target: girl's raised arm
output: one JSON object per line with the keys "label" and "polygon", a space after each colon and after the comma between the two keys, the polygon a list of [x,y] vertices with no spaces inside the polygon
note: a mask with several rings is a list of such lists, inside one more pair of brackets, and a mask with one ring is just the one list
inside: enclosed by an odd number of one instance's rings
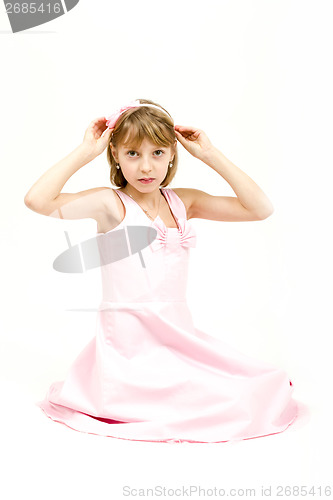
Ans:
{"label": "girl's raised arm", "polygon": [[[32,210],[44,215],[69,219],[93,218],[98,220],[102,211],[105,206],[105,200],[109,193],[110,189],[105,187],[98,187],[75,193],[62,193],[61,190],[70,177],[82,167],[93,160],[97,156],[105,149],[113,129],[107,129],[106,123],[106,118],[102,117],[96,119],[91,122],[85,133],[83,142],[68,155],[45,172],[35,183],[26,194],[24,200],[26,206]],[[105,130],[107,131],[102,135]]]}

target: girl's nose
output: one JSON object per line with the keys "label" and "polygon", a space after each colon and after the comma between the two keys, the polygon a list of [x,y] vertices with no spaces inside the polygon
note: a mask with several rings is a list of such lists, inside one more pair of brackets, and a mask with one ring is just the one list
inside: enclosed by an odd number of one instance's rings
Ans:
{"label": "girl's nose", "polygon": [[152,167],[151,168],[150,160],[146,159],[142,159],[140,166],[140,169],[145,172],[147,172],[151,171]]}

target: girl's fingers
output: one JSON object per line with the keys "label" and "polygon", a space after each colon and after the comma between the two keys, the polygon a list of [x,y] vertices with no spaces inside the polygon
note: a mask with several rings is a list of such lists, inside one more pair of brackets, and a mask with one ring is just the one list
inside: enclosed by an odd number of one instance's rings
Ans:
{"label": "girl's fingers", "polygon": [[184,139],[183,135],[179,132],[180,131],[175,130],[175,134],[177,139],[180,140],[180,139]]}
{"label": "girl's fingers", "polygon": [[106,120],[106,118],[104,117],[101,117],[97,118],[91,121],[91,124],[96,124],[100,122],[105,122]]}
{"label": "girl's fingers", "polygon": [[193,138],[197,138],[200,134],[201,131],[197,128],[193,127],[181,126],[176,126],[174,130],[176,131],[174,132],[180,134],[183,138],[187,139],[191,137]]}
{"label": "girl's fingers", "polygon": [[199,130],[195,127],[191,126],[185,126],[175,125],[175,130],[182,131],[192,131]]}
{"label": "girl's fingers", "polygon": [[113,129],[114,128],[110,129],[107,128],[104,132],[103,137],[107,137],[105,136],[109,137],[112,133],[113,131]]}

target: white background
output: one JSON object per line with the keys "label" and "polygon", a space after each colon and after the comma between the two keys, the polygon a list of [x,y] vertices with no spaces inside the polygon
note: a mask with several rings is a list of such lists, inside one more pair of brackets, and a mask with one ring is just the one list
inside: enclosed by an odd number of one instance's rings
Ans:
{"label": "white background", "polygon": [[[254,488],[261,497],[261,487],[281,485],[327,486],[330,480],[332,371],[331,367],[332,303],[331,229],[332,135],[332,3],[328,1],[263,0],[205,1],[82,1],[71,11],[53,22],[13,35],[2,4],[0,22],[1,76],[1,318],[1,443],[8,464],[1,483],[4,498],[83,498],[122,498],[122,487],[184,486]],[[23,205],[24,195],[41,174],[80,144],[87,126],[95,117],[106,116],[123,104],[138,98],[152,99],[166,108],[178,123],[203,129],[215,146],[262,188],[274,205],[274,214],[264,221],[231,223],[193,219],[199,243],[191,253],[188,300],[197,327],[227,342],[243,352],[285,368],[294,384],[294,397],[309,408],[311,414],[281,434],[234,443],[173,445],[126,441],[77,432],[46,417],[34,402],[42,399],[52,381],[63,380],[73,360],[94,335],[95,313],[68,311],[75,308],[97,308],[101,297],[98,273],[64,275],[52,270],[53,259],[66,248],[65,229],[74,243],[96,232],[94,220],[64,221],[36,214]],[[227,182],[208,166],[193,157],[178,144],[180,159],[177,175],[169,187],[193,187],[215,195],[235,195]],[[97,186],[110,186],[106,152],[75,174],[64,187],[64,192],[75,192]]]}

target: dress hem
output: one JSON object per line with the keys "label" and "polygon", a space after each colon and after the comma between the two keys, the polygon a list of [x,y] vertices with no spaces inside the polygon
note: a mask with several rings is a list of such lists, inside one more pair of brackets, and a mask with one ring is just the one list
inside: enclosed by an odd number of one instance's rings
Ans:
{"label": "dress hem", "polygon": [[[170,438],[162,439],[140,439],[120,437],[109,434],[104,434],[96,432],[85,430],[67,422],[65,419],[61,420],[49,414],[43,405],[45,401],[36,402],[35,405],[43,410],[47,417],[54,421],[62,424],[76,431],[99,436],[104,437],[110,437],[116,439],[141,442],[150,442],[174,444],[190,443],[201,444],[209,444],[228,443],[236,442],[279,434],[285,431],[297,420],[300,415],[299,406],[294,399],[296,406],[296,411],[291,421],[281,429],[275,432],[271,432],[252,436],[232,438],[216,441],[204,441],[185,439]],[[88,414],[74,410],[76,413],[84,415],[90,418],[94,418],[95,420],[99,420],[99,417],[94,417]],[[114,420],[115,423],[128,423]],[[108,424],[112,426],[116,424]]]}

